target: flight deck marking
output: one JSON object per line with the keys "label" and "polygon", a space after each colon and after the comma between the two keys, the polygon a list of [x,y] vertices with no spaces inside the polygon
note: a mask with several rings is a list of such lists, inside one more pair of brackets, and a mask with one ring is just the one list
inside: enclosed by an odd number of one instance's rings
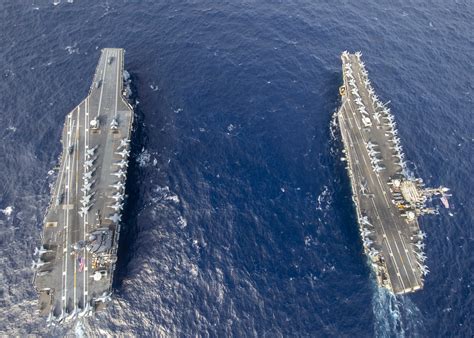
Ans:
{"label": "flight deck marking", "polygon": [[[90,137],[88,126],[88,122],[90,106],[90,100],[87,96],[85,103],[85,109],[86,113],[84,117],[84,125],[85,129],[84,138],[84,151],[86,152],[89,146],[88,138]],[[85,267],[83,273],[83,306],[86,307],[87,301],[87,286],[88,281],[87,276],[88,255],[85,246],[83,250],[84,260],[84,265]],[[86,241],[87,227],[87,223],[88,213],[85,213],[83,220],[83,240]]]}
{"label": "flight deck marking", "polygon": [[[64,270],[63,271],[64,279],[63,277],[64,284],[62,289],[63,293],[63,303],[62,312],[66,311],[67,287],[67,279],[68,257],[68,233],[69,235],[68,227],[68,223],[69,209],[64,209],[65,216],[66,220],[65,228],[66,232],[64,240],[64,246],[66,250],[64,257],[63,266]],[[66,188],[67,192],[66,197],[66,203],[69,204],[69,197],[70,189],[69,191],[70,175],[70,170],[69,170],[71,163],[71,157],[68,151],[66,149],[67,165],[67,183]],[[74,125],[71,114],[69,119],[68,136],[67,141],[68,149],[71,145],[71,131]]]}
{"label": "flight deck marking", "polygon": [[[418,279],[414,271],[413,267],[411,263],[411,259],[408,254],[404,257],[400,254],[400,250],[398,247],[397,241],[395,241],[395,244],[400,255],[399,259],[400,258],[403,264],[403,261],[408,261],[409,264],[411,269],[411,272],[415,279],[416,283],[418,283]],[[363,140],[364,140],[363,136],[360,130],[360,127],[357,120],[357,116],[354,112],[352,108],[351,104],[349,104],[349,107],[354,117],[354,120],[358,128],[358,131]],[[386,203],[393,217],[393,213],[391,211],[391,206],[387,200],[385,191],[382,188],[383,196]],[[399,235],[399,239],[404,250],[406,251],[406,247],[403,238]],[[377,181],[378,182],[380,187],[382,187],[382,183],[381,185],[380,179],[378,175],[376,175]],[[398,220],[394,222],[397,229],[398,231],[399,227]],[[410,281],[410,275],[407,271],[407,277]],[[350,102],[349,97],[346,101]],[[404,268],[406,271],[406,267],[404,264]],[[350,121],[347,122],[351,123]],[[342,109],[344,109],[343,106]],[[360,80],[360,75],[359,78]],[[365,163],[365,158],[364,161]]]}
{"label": "flight deck marking", "polygon": [[[393,252],[393,250],[388,240],[387,240],[386,241],[386,245],[388,250],[389,256],[394,257]],[[377,217],[381,225],[381,228],[383,232],[383,236],[386,240],[387,238],[385,229],[382,222],[380,221],[380,217],[377,213]],[[393,257],[392,262],[393,260],[393,265],[397,271],[399,270],[398,265],[394,258]],[[362,178],[362,172],[360,167],[356,167],[356,172],[359,172],[359,174]],[[352,139],[350,132],[347,132],[347,138]],[[357,156],[357,148],[354,152],[354,155]],[[343,124],[345,123],[344,118],[342,115],[342,120]],[[356,200],[358,195],[356,192]],[[403,281],[399,281],[403,284],[404,286]],[[374,203],[373,201],[372,199],[372,203]],[[351,129],[346,129],[349,130]]]}
{"label": "flight deck marking", "polygon": [[[374,205],[374,209],[377,214],[377,217],[381,226],[382,230],[385,234],[387,233],[378,213],[375,203],[373,199],[371,199],[372,204]],[[388,240],[387,241],[387,245],[389,253],[390,256],[394,257],[393,252],[394,252]],[[392,259],[393,263],[396,270],[399,271],[399,268],[395,258]],[[362,149],[360,147],[356,148],[354,154],[357,158],[358,156],[358,151],[356,151]],[[346,129],[348,130],[347,135],[349,139],[352,139],[351,135],[352,134],[348,131],[352,129]],[[361,175],[361,169],[359,165],[357,169]],[[350,119],[350,117],[348,117],[347,121],[350,125],[351,124]],[[397,249],[398,252],[399,250],[396,241],[395,242],[395,246]],[[362,158],[365,164],[365,159],[362,151]],[[402,280],[400,280],[400,281],[404,288],[405,288],[404,284]],[[361,134],[360,133],[360,137],[361,135],[363,142],[364,140]],[[368,168],[367,164],[365,168],[367,168],[368,170]],[[370,171],[368,177],[370,178]],[[343,121],[344,123],[344,119],[343,117]],[[364,176],[366,175],[362,175],[360,176]],[[376,187],[375,183],[374,186]]]}
{"label": "flight deck marking", "polygon": [[[399,220],[400,219],[396,218],[394,223],[399,235],[399,238],[402,246],[404,250],[408,253],[407,248],[406,250],[405,242],[402,237],[401,234],[399,224]],[[406,255],[405,257],[408,262],[409,266],[410,264],[411,271],[414,277],[416,282],[418,283],[418,277],[415,273],[415,269],[413,268],[411,259],[410,255]],[[384,199],[387,205],[387,209],[390,210],[391,215],[394,216],[392,211],[393,209],[393,205],[389,203],[389,202],[386,197],[386,193],[382,188],[382,191],[384,195]],[[358,71],[356,75],[360,79],[359,83],[362,83],[360,63],[357,63]],[[376,108],[374,108],[375,102],[368,102],[373,104],[371,106],[372,110],[372,116],[376,113]],[[380,186],[382,187],[382,184],[380,180],[378,175],[377,174],[377,179]],[[371,97],[367,90],[366,90],[368,95],[366,97],[371,100]],[[351,106],[351,111],[353,112],[352,108]],[[397,248],[398,250],[398,245]]]}
{"label": "flight deck marking", "polygon": [[105,80],[105,76],[107,65],[108,51],[106,51],[106,55],[104,59],[104,68],[102,74],[100,95],[99,97],[99,101],[97,113],[97,117],[99,116],[100,112],[102,99],[104,84]]}
{"label": "flight deck marking", "polygon": [[114,115],[116,119],[117,117],[117,113],[118,95],[118,89],[120,78],[119,80],[120,58],[120,52],[119,55],[118,54],[116,62],[117,66],[117,72],[116,83],[115,100],[115,108]]}
{"label": "flight deck marking", "polygon": [[[390,244],[388,240],[387,242],[388,245],[391,252],[390,256],[391,255],[393,257],[393,261],[398,272],[399,274],[400,269],[397,262],[397,258],[392,254],[394,252],[391,245]],[[385,233],[385,229],[376,205],[374,201],[375,200],[371,200],[374,207],[374,210],[377,215],[377,217]],[[394,239],[395,249],[396,247],[398,253],[398,257],[403,265],[403,258],[401,254],[401,252],[398,246],[396,239],[392,237]],[[408,273],[405,266],[403,266],[403,267],[407,275],[406,275],[409,282],[410,282],[409,274]],[[363,159],[365,164],[366,164],[365,158],[364,155],[365,151],[361,150],[362,154],[361,155]],[[366,142],[365,141],[362,134],[359,129],[358,129],[360,137],[361,137],[364,142]],[[383,189],[381,185],[379,180],[377,178],[377,182],[379,183],[379,187],[383,192]],[[405,283],[400,278],[400,281],[403,286],[404,289],[405,287]],[[367,170],[370,177],[371,173],[370,170]],[[351,124],[350,118],[349,116],[348,123]],[[365,168],[369,169],[369,165],[368,167],[367,164]],[[352,107],[350,107],[352,112],[353,112]],[[352,131],[354,129],[353,125],[352,127]],[[360,146],[358,149],[362,149]]]}

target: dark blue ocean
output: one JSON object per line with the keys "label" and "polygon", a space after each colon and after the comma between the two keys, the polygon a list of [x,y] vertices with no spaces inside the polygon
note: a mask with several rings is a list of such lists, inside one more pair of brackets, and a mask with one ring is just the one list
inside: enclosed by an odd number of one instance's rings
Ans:
{"label": "dark blue ocean", "polygon": [[[474,5],[470,0],[378,1],[251,1],[161,1],[79,1],[1,0],[0,6],[0,333],[12,335],[165,336],[194,337],[469,337],[474,335],[473,176],[474,140],[473,105]],[[125,68],[131,73],[137,107],[132,160],[127,187],[128,199],[114,287],[114,299],[108,311],[68,327],[47,328],[44,320],[36,316],[36,295],[31,283],[33,251],[39,245],[43,214],[48,204],[54,176],[48,173],[55,165],[61,149],[60,138],[65,115],[87,95],[100,52],[105,46],[126,48]],[[391,104],[411,171],[431,186],[446,185],[452,189],[451,209],[421,219],[421,226],[427,234],[426,249],[430,271],[423,291],[398,298],[378,289],[362,251],[337,129],[330,126],[339,104],[338,89],[342,80],[340,54],[345,50],[361,52],[377,95]]]}

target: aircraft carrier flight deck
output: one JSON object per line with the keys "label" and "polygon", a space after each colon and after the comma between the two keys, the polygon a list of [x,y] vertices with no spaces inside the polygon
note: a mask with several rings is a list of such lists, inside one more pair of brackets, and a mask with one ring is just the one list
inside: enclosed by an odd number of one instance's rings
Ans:
{"label": "aircraft carrier flight deck", "polygon": [[444,196],[449,189],[441,187],[433,189],[425,188],[421,179],[407,178],[405,157],[393,116],[387,106],[377,97],[369,79],[360,53],[351,54],[345,51],[341,56],[344,82],[340,89],[342,104],[337,114],[338,121],[344,147],[343,151],[351,183],[353,199],[357,215],[364,250],[375,273],[379,285],[397,294],[412,292],[422,289],[424,284],[424,277],[429,271],[425,264],[424,243],[425,232],[421,232],[417,217],[423,214],[436,214],[437,210],[426,206],[426,202],[434,195]]}
{"label": "aircraft carrier flight deck", "polygon": [[125,98],[124,83],[124,49],[107,48],[102,50],[88,96],[66,116],[62,137],[62,153],[56,181],[52,193],[50,204],[45,214],[42,238],[42,246],[36,251],[35,272],[35,285],[39,295],[39,313],[47,318],[50,323],[66,321],[79,317],[89,315],[103,307],[110,298],[112,281],[117,255],[117,249],[120,230],[121,212],[123,208],[125,184],[128,164],[129,146],[133,120],[133,110]]}

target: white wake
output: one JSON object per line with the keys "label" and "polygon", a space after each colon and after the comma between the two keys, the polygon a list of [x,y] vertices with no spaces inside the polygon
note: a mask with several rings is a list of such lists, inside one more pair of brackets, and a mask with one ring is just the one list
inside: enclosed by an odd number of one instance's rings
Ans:
{"label": "white wake", "polygon": [[372,304],[375,321],[374,326],[374,332],[376,337],[389,337],[422,336],[423,321],[421,313],[419,309],[407,295],[401,296],[395,296],[387,290],[374,285],[375,289]]}

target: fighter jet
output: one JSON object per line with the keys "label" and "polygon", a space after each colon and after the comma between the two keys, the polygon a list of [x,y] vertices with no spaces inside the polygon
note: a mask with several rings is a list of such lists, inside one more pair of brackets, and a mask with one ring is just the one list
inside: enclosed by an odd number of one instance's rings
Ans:
{"label": "fighter jet", "polygon": [[125,172],[121,169],[117,172],[111,173],[111,175],[117,176],[119,178],[125,177],[126,176],[126,172]]}
{"label": "fighter jet", "polygon": [[377,101],[376,104],[376,108],[379,109],[384,107],[384,105],[379,101]]}
{"label": "fighter jet", "polygon": [[130,140],[125,138],[123,139],[122,139],[119,146],[118,145],[119,150],[121,148],[127,147],[130,142]]}
{"label": "fighter jet", "polygon": [[418,242],[414,244],[417,248],[421,250],[425,248],[425,244],[421,242]]}
{"label": "fighter jet", "polygon": [[122,159],[123,158],[129,157],[128,156],[130,152],[129,150],[125,149],[120,152],[117,152],[114,154],[121,155]]}
{"label": "fighter jet", "polygon": [[365,63],[362,61],[360,61],[359,64],[361,69],[365,69]]}
{"label": "fighter jet", "polygon": [[379,253],[380,252],[376,250],[372,247],[371,249],[370,247],[369,254],[370,257],[374,257],[378,255]]}
{"label": "fighter jet", "polygon": [[81,202],[84,206],[88,204],[91,200],[95,193],[96,192],[93,192],[88,195],[86,195],[82,197]]}
{"label": "fighter jet", "polygon": [[425,276],[430,272],[427,266],[425,265],[421,266],[420,265],[420,269],[423,275],[424,276]]}
{"label": "fighter jet", "polygon": [[361,99],[360,98],[356,98],[354,101],[357,103],[355,104],[362,105],[363,105],[363,103]]}
{"label": "fighter jet", "polygon": [[398,130],[394,129],[390,129],[392,130],[388,130],[385,134],[385,135],[390,137],[391,136],[397,136],[398,134]]}
{"label": "fighter jet", "polygon": [[123,203],[117,203],[114,205],[113,205],[108,206],[116,211],[116,212],[123,209]]}
{"label": "fighter jet", "polygon": [[128,162],[124,160],[121,160],[123,161],[113,163],[113,165],[119,166],[122,170],[124,167],[128,167]]}
{"label": "fighter jet", "polygon": [[375,165],[374,167],[373,165],[373,170],[377,172],[380,172],[384,170],[385,168],[383,166]]}
{"label": "fighter jet", "polygon": [[92,168],[92,170],[83,173],[83,179],[86,180],[90,180],[96,169],[94,168]]}
{"label": "fighter jet", "polygon": [[425,256],[422,252],[420,253],[416,251],[414,252],[418,259],[422,262],[423,262],[427,259],[426,254]]}
{"label": "fighter jet", "polygon": [[364,246],[369,247],[373,244],[373,241],[369,239],[364,239],[363,242]]}
{"label": "fighter jet", "polygon": [[358,58],[359,58],[363,55],[362,54],[360,51],[356,51],[358,52],[355,52],[355,56]]}
{"label": "fighter jet", "polygon": [[363,195],[366,195],[367,194],[367,190],[366,186],[361,183],[360,186],[360,190]]}
{"label": "fighter jet", "polygon": [[93,302],[107,302],[111,301],[111,291],[110,293],[104,292],[101,296],[93,299]]}
{"label": "fighter jet", "polygon": [[403,162],[403,160],[405,156],[403,153],[400,153],[393,155],[394,157],[399,159],[401,163],[402,160]]}
{"label": "fighter jet", "polygon": [[93,162],[94,164],[95,159],[90,159],[92,160],[88,160],[84,162],[84,167],[87,171],[91,166],[92,168]]}
{"label": "fighter jet", "polygon": [[352,94],[357,97],[360,97],[358,93],[358,90],[355,88],[354,87],[351,91]]}
{"label": "fighter jet", "polygon": [[418,238],[422,239],[426,238],[426,233],[424,233],[424,232],[420,230],[416,235]]}
{"label": "fighter jet", "polygon": [[92,204],[90,204],[90,205],[82,207],[80,211],[78,212],[81,217],[83,217],[89,210],[92,206]]}
{"label": "fighter jet", "polygon": [[52,252],[54,251],[50,250],[45,249],[43,246],[39,249],[35,247],[34,256],[39,255],[41,257],[43,254]]}
{"label": "fighter jet", "polygon": [[377,144],[373,143],[370,141],[369,140],[366,144],[366,147],[369,149],[373,148],[377,146]]}
{"label": "fighter jet", "polygon": [[110,125],[110,128],[114,130],[118,129],[118,122],[116,118],[113,118]]}
{"label": "fighter jet", "polygon": [[370,149],[368,149],[368,153],[370,157],[374,157],[379,154],[380,154],[380,152],[375,150],[372,148]]}
{"label": "fighter jet", "polygon": [[83,187],[81,189],[82,192],[85,193],[89,191],[90,191],[91,187],[95,182],[95,180],[91,182],[87,181],[87,184],[85,180]]}
{"label": "fighter jet", "polygon": [[394,145],[396,146],[389,147],[389,149],[394,150],[399,153],[402,153],[403,151],[403,147],[400,145]]}
{"label": "fighter jet", "polygon": [[116,201],[116,202],[123,201],[124,197],[123,194],[117,193],[115,195],[109,196]]}
{"label": "fighter jet", "polygon": [[382,160],[377,158],[372,158],[370,161],[373,167],[379,166],[379,163],[383,161]]}
{"label": "fighter jet", "polygon": [[372,232],[365,228],[364,227],[361,231],[362,236],[366,237],[372,234]]}
{"label": "fighter jet", "polygon": [[375,112],[373,116],[375,120],[376,120],[379,125],[380,123],[380,117],[381,117],[380,113],[376,112]]}
{"label": "fighter jet", "polygon": [[119,190],[125,188],[125,184],[121,182],[118,182],[115,184],[109,186]]}
{"label": "fighter jet", "polygon": [[111,220],[112,222],[117,223],[120,221],[121,221],[121,215],[117,213],[116,213],[111,216],[106,218],[107,219]]}
{"label": "fighter jet", "polygon": [[373,228],[373,226],[369,221],[367,216],[364,216],[360,218],[360,222],[365,225],[372,226]]}
{"label": "fighter jet", "polygon": [[374,93],[374,92],[373,88],[369,88],[368,91],[369,95],[373,95]]}
{"label": "fighter jet", "polygon": [[350,79],[352,80],[349,80],[349,84],[354,87],[356,87],[356,84],[354,79]]}
{"label": "fighter jet", "polygon": [[49,262],[45,262],[40,259],[37,261],[32,261],[32,269],[38,269],[47,264]]}
{"label": "fighter jet", "polygon": [[371,84],[370,80],[368,79],[367,78],[364,82],[365,86],[370,86]]}
{"label": "fighter jet", "polygon": [[95,146],[95,147],[88,149],[86,149],[86,156],[93,156],[98,147],[98,145]]}

